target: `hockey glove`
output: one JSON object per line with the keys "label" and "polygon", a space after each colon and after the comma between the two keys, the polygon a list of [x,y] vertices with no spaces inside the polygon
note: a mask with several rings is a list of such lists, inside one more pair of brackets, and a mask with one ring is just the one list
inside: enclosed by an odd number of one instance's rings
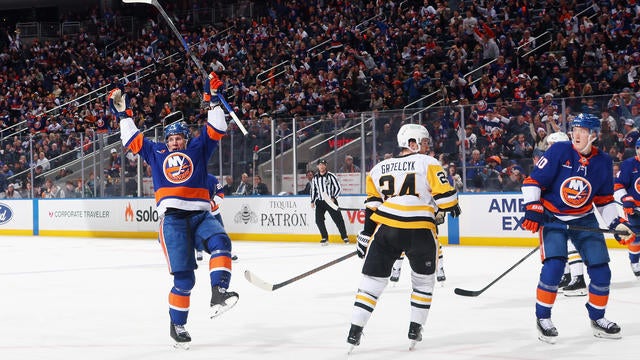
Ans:
{"label": "hockey glove", "polygon": [[627,195],[621,198],[624,211],[625,214],[629,215],[633,215],[636,206],[635,201],[632,195]]}
{"label": "hockey glove", "polygon": [[357,254],[360,259],[364,258],[369,244],[370,239],[370,235],[366,235],[362,232],[359,232],[357,236]]}
{"label": "hockey glove", "polygon": [[445,220],[446,212],[442,211],[437,211],[435,215],[435,224],[438,225],[443,224]]}
{"label": "hockey glove", "polygon": [[223,83],[219,78],[215,72],[211,72],[208,79],[205,79],[204,86],[203,101],[209,103],[211,109],[219,104],[219,100],[217,95],[218,91],[223,84]]}
{"label": "hockey glove", "polygon": [[544,209],[542,205],[539,201],[535,201],[530,203],[525,204],[525,209],[524,220],[522,224],[523,228],[530,231],[534,233],[538,231],[540,227],[544,220]]}
{"label": "hockey glove", "polygon": [[450,213],[452,217],[456,218],[457,217],[461,214],[461,209],[458,204],[448,208],[441,208],[440,211],[443,212],[448,212]]}
{"label": "hockey glove", "polygon": [[124,119],[122,118],[132,117],[133,113],[130,107],[129,99],[127,95],[124,91],[124,87],[122,84],[118,84],[114,89],[110,91],[107,97],[110,110],[116,117],[119,120]]}
{"label": "hockey glove", "polygon": [[627,245],[635,241],[636,236],[634,231],[631,228],[629,222],[625,219],[621,217],[617,217],[617,218],[613,220],[609,227],[611,230],[622,231],[628,234],[614,234],[614,238],[622,245]]}

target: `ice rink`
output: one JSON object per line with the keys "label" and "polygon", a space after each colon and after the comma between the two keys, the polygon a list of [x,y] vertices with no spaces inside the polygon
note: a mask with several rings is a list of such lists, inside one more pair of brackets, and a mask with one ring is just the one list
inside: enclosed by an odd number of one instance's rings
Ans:
{"label": "ice rink", "polygon": [[398,286],[388,286],[364,332],[361,345],[347,356],[346,336],[349,328],[354,295],[360,280],[361,259],[354,257],[273,292],[267,292],[247,282],[242,274],[247,268],[268,282],[278,283],[353,251],[356,245],[332,244],[326,247],[307,243],[276,243],[234,242],[234,252],[240,257],[233,265],[232,289],[240,293],[240,300],[235,308],[215,320],[207,317],[210,289],[206,264],[198,269],[196,285],[192,293],[188,329],[193,339],[190,351],[174,349],[169,335],[167,298],[171,283],[160,247],[152,240],[95,239],[34,237],[1,237],[0,242],[0,279],[2,286],[0,305],[0,360],[25,359],[134,359],[138,360],[191,359],[491,359],[637,359],[640,352],[640,282],[632,275],[626,251],[612,250],[612,286],[607,317],[622,326],[622,340],[603,340],[592,336],[584,304],[587,297],[568,298],[559,294],[552,318],[560,333],[557,345],[550,345],[537,340],[534,315],[535,290],[540,266],[537,252],[479,297],[467,298],[453,294],[454,287],[474,290],[481,289],[529,252],[529,248],[462,247],[448,246],[444,248],[446,280],[444,286],[437,286],[421,343],[412,351],[408,351],[409,269],[407,261]]}

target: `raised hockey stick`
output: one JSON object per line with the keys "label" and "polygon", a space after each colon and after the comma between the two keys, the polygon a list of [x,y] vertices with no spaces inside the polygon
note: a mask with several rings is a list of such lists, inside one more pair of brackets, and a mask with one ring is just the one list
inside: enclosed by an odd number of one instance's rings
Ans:
{"label": "raised hockey stick", "polygon": [[336,264],[352,257],[356,255],[358,251],[354,251],[349,253],[331,261],[285,281],[275,284],[271,284],[265,281],[250,271],[245,269],[244,275],[247,280],[252,284],[266,291],[273,291],[306,277]]}
{"label": "raised hockey stick", "polygon": [[481,294],[502,278],[510,272],[529,257],[539,249],[539,245],[531,251],[517,262],[499,276],[483,288],[479,290],[467,290],[459,288],[454,288],[454,293],[458,295],[470,297],[475,297]]}
{"label": "raised hockey stick", "polygon": [[[200,62],[191,51],[188,45],[176,27],[171,19],[157,0],[121,0],[125,3],[133,3],[153,5],[159,12],[183,46],[186,52],[200,71],[203,77],[203,81],[208,81],[209,75],[205,70]],[[240,130],[245,135],[249,134],[231,106],[226,101],[221,93],[218,93],[218,98]]]}

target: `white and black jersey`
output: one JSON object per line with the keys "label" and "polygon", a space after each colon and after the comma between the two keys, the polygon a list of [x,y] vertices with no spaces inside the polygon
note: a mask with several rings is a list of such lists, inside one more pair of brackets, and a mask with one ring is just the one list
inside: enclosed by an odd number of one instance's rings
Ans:
{"label": "white and black jersey", "polygon": [[314,176],[311,182],[311,202],[314,203],[319,200],[323,200],[321,194],[327,194],[331,198],[336,198],[340,195],[341,191],[341,187],[337,178],[333,173],[327,172],[323,175],[318,172]]}

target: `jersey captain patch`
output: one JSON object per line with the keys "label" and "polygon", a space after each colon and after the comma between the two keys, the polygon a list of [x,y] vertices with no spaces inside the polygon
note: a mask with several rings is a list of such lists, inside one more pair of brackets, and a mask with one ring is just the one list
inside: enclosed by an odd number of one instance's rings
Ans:
{"label": "jersey captain patch", "polygon": [[579,208],[585,205],[590,198],[592,190],[592,186],[584,177],[574,176],[566,179],[560,186],[560,196],[563,202],[567,205],[574,208]]}
{"label": "jersey captain patch", "polygon": [[191,177],[193,173],[193,163],[190,157],[185,154],[181,152],[176,152],[166,157],[163,163],[163,167],[165,176],[167,180],[174,184],[179,183],[183,183]]}

